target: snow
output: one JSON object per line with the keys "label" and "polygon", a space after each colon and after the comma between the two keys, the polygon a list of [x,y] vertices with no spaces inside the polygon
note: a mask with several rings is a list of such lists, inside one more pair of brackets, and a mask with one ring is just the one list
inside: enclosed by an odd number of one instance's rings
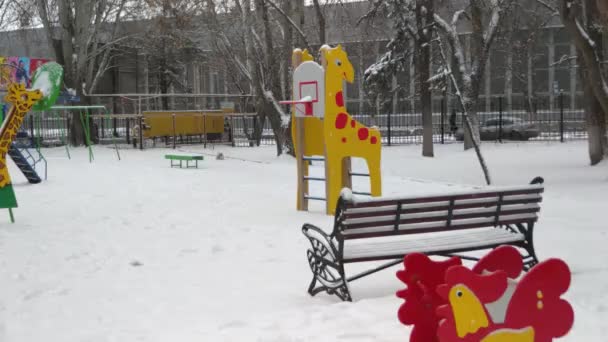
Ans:
{"label": "snow", "polygon": [[[320,294],[311,298],[306,292],[311,276],[305,254],[310,244],[300,230],[305,221],[330,231],[334,218],[324,215],[324,203],[310,202],[311,212],[299,212],[295,209],[296,161],[288,156],[275,157],[276,147],[246,148],[188,146],[180,149],[121,150],[122,161],[118,161],[112,148],[95,146],[95,162],[89,163],[85,148],[73,149],[69,161],[63,148],[43,149],[49,164],[49,179],[38,185],[29,185],[12,162],[8,162],[20,207],[14,210],[17,222],[10,225],[6,209],[0,217],[0,341],[254,341],[406,341],[410,330],[397,321],[397,310],[401,302],[394,293],[403,286],[395,276],[396,267],[349,284],[355,302],[342,304],[336,297]],[[542,208],[535,232],[535,244],[540,258],[560,257],[568,263],[573,273],[572,286],[566,296],[575,309],[575,325],[570,335],[557,341],[603,341],[608,329],[608,234],[605,215],[608,190],[608,162],[590,168],[586,143],[527,143],[485,144],[481,145],[497,186],[523,186],[538,175],[545,178]],[[385,196],[428,194],[483,186],[483,176],[473,151],[463,152],[461,144],[435,145],[435,158],[420,157],[420,146],[391,147],[383,149],[383,182]],[[226,160],[205,159],[197,169],[171,169],[164,153],[200,153],[211,157],[222,151]],[[356,191],[369,191],[366,177],[354,179]],[[371,265],[347,265],[346,272],[351,275]],[[323,175],[322,163],[315,162],[311,168],[312,176]],[[310,194],[323,195],[323,185],[313,182]],[[366,172],[361,159],[353,161],[353,172]]]}
{"label": "snow", "polygon": [[596,47],[596,43],[595,42],[588,34],[586,30],[581,24],[578,20],[575,20],[576,25],[583,39],[587,40],[587,41],[590,46],[590,47],[594,48]]}

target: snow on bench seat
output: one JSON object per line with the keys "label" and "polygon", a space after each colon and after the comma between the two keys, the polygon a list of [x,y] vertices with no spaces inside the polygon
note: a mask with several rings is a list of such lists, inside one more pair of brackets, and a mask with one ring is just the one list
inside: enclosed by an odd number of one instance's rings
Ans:
{"label": "snow on bench seat", "polygon": [[393,258],[400,258],[407,254],[416,252],[427,253],[439,252],[449,250],[470,250],[494,246],[507,243],[512,243],[525,240],[525,236],[520,233],[514,233],[508,230],[492,228],[483,228],[471,230],[446,232],[409,236],[403,236],[398,238],[384,239],[373,239],[357,240],[354,242],[346,242],[344,246],[343,257],[344,262],[353,262],[359,260],[364,260]]}

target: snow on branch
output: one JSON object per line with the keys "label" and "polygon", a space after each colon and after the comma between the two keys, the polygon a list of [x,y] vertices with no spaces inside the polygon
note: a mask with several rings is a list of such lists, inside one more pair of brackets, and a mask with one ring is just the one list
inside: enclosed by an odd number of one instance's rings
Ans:
{"label": "snow on branch", "polygon": [[589,36],[587,32],[583,27],[578,19],[575,19],[575,23],[578,30],[583,38],[584,39],[585,39],[592,48],[596,48],[596,44],[594,40]]}
{"label": "snow on branch", "polygon": [[426,81],[429,83],[435,83],[439,81],[443,80],[451,75],[451,71],[448,69],[446,69],[433,76]]}
{"label": "snow on branch", "polygon": [[559,14],[559,10],[555,7],[550,5],[550,4],[543,0],[536,0],[537,4],[538,3],[552,12],[553,15],[558,14]]}
{"label": "snow on branch", "polygon": [[497,31],[499,24],[501,20],[501,13],[503,9],[503,5],[497,0],[491,0],[492,11],[491,12],[491,17],[485,34],[484,35],[484,46],[488,46],[491,41],[494,37]]}
{"label": "snow on branch", "polygon": [[264,91],[264,96],[268,102],[269,101],[273,105],[276,111],[280,114],[281,118],[281,124],[282,128],[286,128],[289,127],[289,124],[291,116],[290,113],[285,113],[276,99],[275,99],[272,91],[266,90],[268,91]]}
{"label": "snow on branch", "polygon": [[435,13],[434,18],[436,24],[446,35],[451,48],[452,48],[453,54],[457,61],[461,72],[464,73],[466,63],[464,51],[463,47],[459,38],[456,26],[448,24],[442,17]]}
{"label": "snow on branch", "polygon": [[453,16],[451,25],[454,26],[456,26],[457,22],[459,21],[461,16],[467,13],[466,12],[465,10],[459,10],[455,12]]}

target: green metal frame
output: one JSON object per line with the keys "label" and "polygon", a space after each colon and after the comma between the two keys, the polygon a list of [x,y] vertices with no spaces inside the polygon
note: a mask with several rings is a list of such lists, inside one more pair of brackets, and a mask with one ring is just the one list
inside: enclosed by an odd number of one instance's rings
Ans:
{"label": "green metal frame", "polygon": [[38,137],[35,139],[35,148],[39,156],[41,161],[44,163],[45,171],[45,180],[47,179],[48,173],[48,165],[47,161],[42,152],[41,147],[41,142],[40,142],[42,134],[42,113],[39,113],[39,115],[36,115],[36,113],[32,113],[34,122],[35,129],[37,129],[39,134],[38,133]]}
{"label": "green metal frame", "polygon": [[[113,145],[114,145],[118,160],[119,160],[120,162],[121,158],[117,142],[116,137],[114,134],[114,132],[112,132],[112,141]],[[105,128],[106,127],[110,127],[111,119],[109,110],[106,107],[105,112],[105,125],[104,130]]]}
{"label": "green metal frame", "polygon": [[[94,155],[92,147],[90,127],[90,110],[102,110],[105,116],[104,120],[106,120],[106,125],[109,125],[110,120],[111,120],[109,111],[105,106],[99,105],[93,105],[91,106],[55,106],[51,107],[51,110],[64,110],[69,111],[76,110],[80,110],[79,114],[81,121],[84,130],[86,143],[89,150],[89,160],[91,163],[94,159]],[[118,160],[121,160],[121,158],[115,135],[112,140],[116,151]],[[69,157],[69,150],[68,155]]]}

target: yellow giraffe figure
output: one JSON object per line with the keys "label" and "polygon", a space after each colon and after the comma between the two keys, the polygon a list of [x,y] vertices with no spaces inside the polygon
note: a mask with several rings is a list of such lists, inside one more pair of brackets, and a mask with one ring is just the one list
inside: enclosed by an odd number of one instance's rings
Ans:
{"label": "yellow giraffe figure", "polygon": [[10,147],[26,115],[30,110],[34,104],[42,98],[42,93],[38,90],[31,91],[27,90],[23,84],[11,83],[8,87],[8,93],[5,98],[6,102],[12,105],[0,129],[0,208],[8,208],[10,212],[12,221],[14,220],[12,214],[11,208],[17,207],[16,199],[8,170],[6,157]]}
{"label": "yellow giraffe figure", "polygon": [[358,157],[364,159],[368,165],[371,189],[371,196],[381,196],[381,136],[378,128],[369,128],[358,122],[347,113],[343,92],[343,80],[351,84],[354,80],[354,69],[341,45],[334,48],[324,47],[322,51],[326,73],[326,82],[325,87],[326,95],[325,102],[326,108],[324,122],[324,133],[326,148],[327,183],[329,196],[327,205],[331,207],[331,213],[334,213],[336,203],[343,185],[343,158]]}
{"label": "yellow giraffe figure", "polygon": [[[325,45],[320,49],[322,64],[324,70],[325,96],[325,111],[323,120],[313,117],[307,117],[300,121],[295,120],[295,109],[292,113],[293,123],[299,122],[304,135],[298,144],[296,124],[292,125],[292,135],[296,152],[308,157],[318,155],[325,157],[326,205],[326,212],[334,215],[338,198],[343,187],[351,187],[350,174],[350,157],[356,157],[364,159],[368,166],[372,196],[381,196],[381,136],[378,129],[367,127],[351,117],[346,110],[343,89],[343,80],[350,83],[354,82],[354,69],[341,45],[334,48]],[[306,50],[295,49],[292,56],[295,68],[302,62],[314,60]],[[298,182],[298,208],[307,208],[300,203],[308,190],[306,182]],[[303,164],[300,172],[304,175],[308,175],[308,164]]]}

